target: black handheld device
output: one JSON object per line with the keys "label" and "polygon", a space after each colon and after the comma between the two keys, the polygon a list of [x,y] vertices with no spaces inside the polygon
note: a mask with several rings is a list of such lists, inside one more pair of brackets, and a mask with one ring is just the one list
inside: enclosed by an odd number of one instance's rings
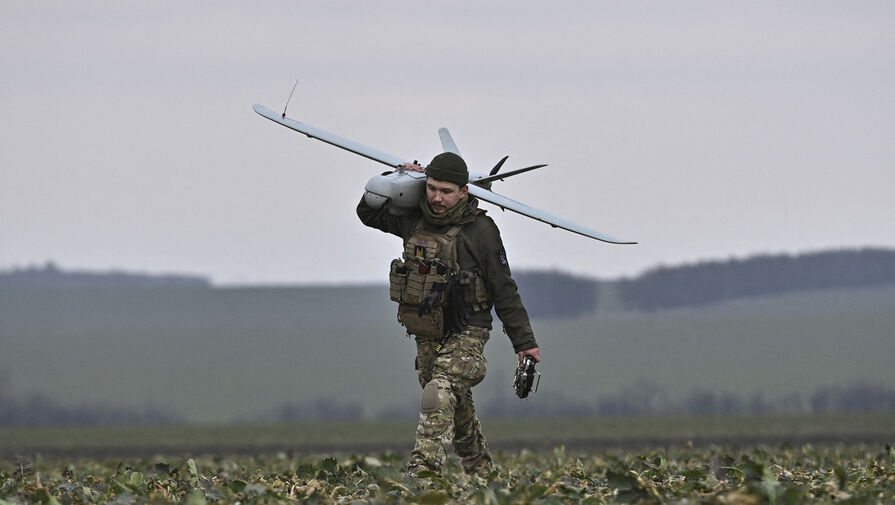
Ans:
{"label": "black handheld device", "polygon": [[527,398],[530,392],[537,392],[540,379],[540,373],[535,370],[536,361],[533,357],[526,355],[516,370],[513,385],[516,395],[522,399]]}

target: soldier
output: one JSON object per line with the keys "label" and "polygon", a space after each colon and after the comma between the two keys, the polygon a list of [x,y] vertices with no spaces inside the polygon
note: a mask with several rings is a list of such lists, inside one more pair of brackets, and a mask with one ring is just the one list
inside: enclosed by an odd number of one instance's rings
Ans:
{"label": "soldier", "polygon": [[483,380],[486,371],[483,350],[492,326],[491,308],[495,309],[521,361],[526,354],[540,362],[539,350],[527,314],[512,277],[497,226],[478,206],[477,198],[468,195],[468,170],[463,158],[448,151],[436,156],[424,171],[418,164],[405,164],[404,169],[426,173],[426,197],[420,201],[419,208],[403,215],[391,214],[387,203],[380,208],[373,208],[362,199],[356,212],[365,225],[399,236],[405,241],[402,259],[393,260],[390,275],[390,297],[399,304],[398,319],[417,343],[416,370],[423,390],[419,423],[408,469],[413,476],[424,470],[441,472],[446,456],[446,448],[452,441],[466,473],[484,476],[491,471],[491,458],[474,409],[471,388]]}

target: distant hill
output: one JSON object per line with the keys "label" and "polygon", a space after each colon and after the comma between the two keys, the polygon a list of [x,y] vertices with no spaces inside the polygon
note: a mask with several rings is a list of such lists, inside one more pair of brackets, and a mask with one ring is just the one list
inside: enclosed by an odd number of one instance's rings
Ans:
{"label": "distant hill", "polygon": [[883,249],[859,249],[808,253],[797,255],[762,255],[740,260],[700,262],[693,265],[655,268],[633,279],[616,282],[619,294],[626,308],[638,310],[653,310],[703,306],[724,301],[761,296],[832,289],[875,287],[895,284],[895,251]]}
{"label": "distant hill", "polygon": [[[386,286],[218,287],[199,277],[61,271],[50,266],[0,273],[0,424],[79,424],[187,421],[209,423],[242,421],[371,418],[412,418],[419,409],[419,388],[413,368],[414,345],[397,322]],[[517,358],[497,322],[487,348],[488,376],[476,389],[478,407],[485,416],[528,415],[631,415],[644,413],[887,410],[895,409],[895,370],[890,363],[895,351],[895,284],[890,279],[893,251],[866,250],[758,258],[659,269],[630,280],[600,281],[558,272],[515,272],[543,353],[541,391],[521,403],[508,387]],[[639,293],[631,289],[641,284],[655,287]],[[670,288],[651,282],[663,277]]]}
{"label": "distant hill", "polygon": [[[650,311],[703,306],[737,299],[830,289],[874,287],[895,284],[895,250],[865,248],[861,249],[815,252],[796,255],[760,255],[740,260],[706,261],[689,265],[657,267],[633,278],[603,281],[560,271],[516,271],[514,276],[528,311],[533,318],[573,318],[620,310]],[[51,262],[43,266],[0,272],[0,289],[42,288],[63,289],[104,288],[191,288],[214,289],[212,283],[205,277],[181,275],[153,275],[115,271],[95,272],[61,270]]]}
{"label": "distant hill", "polygon": [[699,307],[733,300],[832,289],[877,287],[895,284],[895,250],[868,249],[814,252],[795,255],[760,255],[740,260],[708,261],[687,265],[657,267],[631,279],[601,281],[556,271],[519,271],[514,275],[530,314],[534,317],[567,318],[624,310],[645,311]]}
{"label": "distant hill", "polygon": [[517,284],[527,310],[532,318],[563,318],[578,317],[593,314],[598,305],[599,282],[593,279],[578,276],[558,271],[523,271],[514,272],[513,277]]}

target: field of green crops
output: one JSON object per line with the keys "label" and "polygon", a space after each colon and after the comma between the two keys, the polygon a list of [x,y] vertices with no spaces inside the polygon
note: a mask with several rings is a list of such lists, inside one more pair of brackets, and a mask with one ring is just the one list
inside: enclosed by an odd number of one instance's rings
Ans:
{"label": "field of green crops", "polygon": [[482,420],[495,457],[494,471],[484,479],[465,476],[452,456],[443,476],[427,475],[415,480],[403,475],[414,430],[413,422],[375,423],[317,423],[280,425],[59,428],[0,428],[0,505],[35,503],[58,505],[78,504],[209,503],[273,504],[280,503],[352,504],[368,503],[477,504],[555,503],[708,504],[895,504],[895,414],[866,415],[565,419],[545,420]]}
{"label": "field of green crops", "polygon": [[551,451],[497,453],[494,471],[484,479],[463,475],[456,460],[450,460],[444,476],[426,475],[416,480],[403,476],[404,457],[389,453],[318,456],[275,455],[264,457],[237,457],[159,458],[119,461],[40,459],[21,458],[0,463],[0,504],[25,503],[63,504],[100,503],[132,504],[149,503],[242,503],[246,504],[289,503],[349,504],[353,503],[492,504],[542,503],[547,504],[659,503],[778,504],[820,503],[891,504],[895,499],[895,451],[888,445],[881,447],[856,446],[755,448],[731,451],[715,447],[653,450],[644,451],[574,452],[559,447]]}

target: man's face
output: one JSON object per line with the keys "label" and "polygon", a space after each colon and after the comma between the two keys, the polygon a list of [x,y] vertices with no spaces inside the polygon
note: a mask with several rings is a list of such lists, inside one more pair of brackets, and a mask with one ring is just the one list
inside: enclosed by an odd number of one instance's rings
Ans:
{"label": "man's face", "polygon": [[431,177],[427,179],[426,188],[427,199],[433,211],[437,214],[442,214],[454,208],[468,192],[468,186],[461,187],[454,183],[438,180]]}

